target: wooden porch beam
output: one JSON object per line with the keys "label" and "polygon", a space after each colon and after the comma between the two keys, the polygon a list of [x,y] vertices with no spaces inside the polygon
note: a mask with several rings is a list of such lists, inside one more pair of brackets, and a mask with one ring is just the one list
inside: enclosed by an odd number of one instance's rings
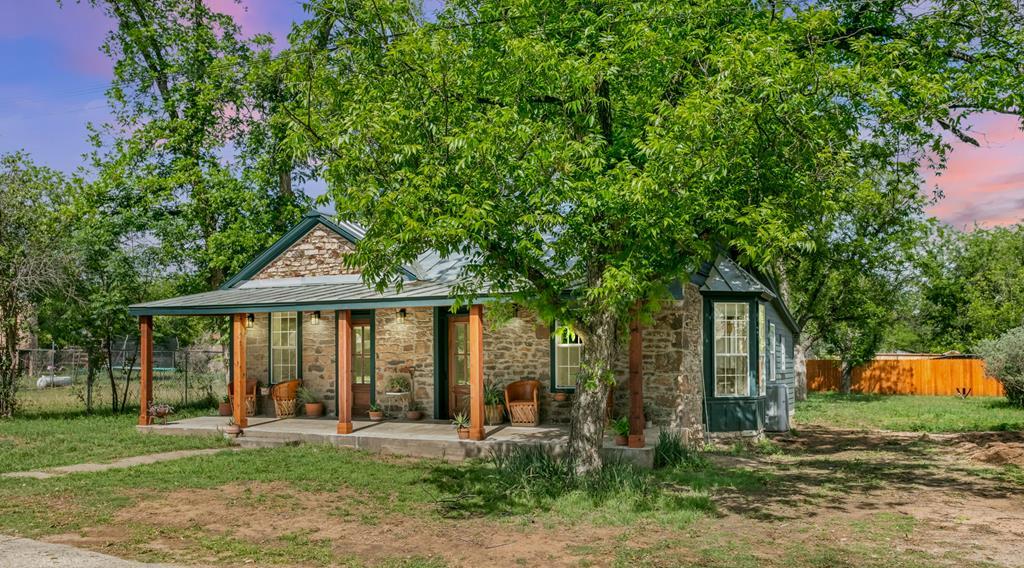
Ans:
{"label": "wooden porch beam", "polygon": [[149,407],[152,402],[153,364],[153,321],[152,316],[139,316],[140,332],[140,406],[139,425],[145,426],[150,425],[152,419],[149,413]]}
{"label": "wooden porch beam", "polygon": [[484,440],[486,436],[484,425],[484,404],[483,349],[483,305],[475,304],[470,307],[469,316],[469,358],[470,367],[469,371],[470,385],[470,439],[477,441]]}
{"label": "wooden porch beam", "polygon": [[337,434],[349,434],[353,432],[352,415],[353,390],[352,386],[352,323],[350,310],[338,310],[336,314],[336,371],[338,411],[337,412],[338,417]]}
{"label": "wooden porch beam", "polygon": [[241,428],[247,427],[246,397],[246,346],[247,314],[243,313],[232,314],[232,366],[233,388],[233,416],[235,424]]}
{"label": "wooden porch beam", "polygon": [[629,372],[628,376],[629,390],[629,423],[628,448],[645,448],[645,437],[644,433],[645,419],[643,408],[643,350],[642,333],[639,321],[634,319],[630,326],[629,359]]}

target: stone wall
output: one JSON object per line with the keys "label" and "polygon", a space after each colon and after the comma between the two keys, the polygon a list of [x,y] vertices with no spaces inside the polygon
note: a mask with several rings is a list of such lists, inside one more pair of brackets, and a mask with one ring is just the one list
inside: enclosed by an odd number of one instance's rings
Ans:
{"label": "stone wall", "polygon": [[504,389],[508,383],[523,379],[535,379],[541,381],[541,421],[546,422],[565,422],[568,418],[568,402],[557,403],[552,399],[550,391],[550,356],[551,336],[550,327],[540,322],[532,312],[521,308],[516,316],[499,324],[488,321],[485,306],[484,321],[484,381]]}
{"label": "stone wall", "polygon": [[335,315],[333,311],[322,311],[321,320],[316,326],[312,322],[312,312],[303,312],[301,328],[302,332],[302,353],[301,358],[303,386],[318,394],[324,403],[326,414],[335,415],[335,403],[336,383],[335,379],[336,343]]}
{"label": "stone wall", "polygon": [[256,280],[263,279],[358,274],[360,270],[344,266],[343,258],[354,250],[354,245],[333,231],[319,224],[272,261],[252,278]]}
{"label": "stone wall", "polygon": [[396,374],[405,374],[411,377],[413,398],[427,417],[433,417],[434,404],[433,317],[433,309],[429,307],[405,308],[405,318],[401,317],[399,309],[375,309],[375,384],[378,403],[384,401],[383,395],[392,376]]}
{"label": "stone wall", "polygon": [[265,386],[268,384],[269,368],[269,313],[258,313],[254,315],[254,327],[246,329],[246,368],[247,378],[257,378],[260,384]]}

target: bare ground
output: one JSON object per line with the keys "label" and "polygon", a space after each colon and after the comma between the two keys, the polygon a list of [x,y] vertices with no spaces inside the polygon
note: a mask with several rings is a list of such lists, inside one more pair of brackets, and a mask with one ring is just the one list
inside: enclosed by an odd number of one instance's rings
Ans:
{"label": "bare ground", "polygon": [[[1024,486],[1003,474],[1002,463],[1013,463],[1024,445],[1020,434],[921,435],[812,428],[774,439],[782,451],[771,455],[715,456],[715,460],[729,467],[751,468],[772,474],[769,486],[758,490],[717,489],[711,492],[716,511],[684,528],[669,528],[652,524],[630,527],[606,527],[583,523],[566,529],[545,518],[495,518],[445,519],[429,508],[382,515],[366,494],[304,492],[287,484],[243,482],[223,487],[139,496],[146,507],[123,508],[109,523],[80,533],[56,535],[47,540],[130,557],[202,564],[234,564],[233,550],[260,547],[271,564],[381,564],[416,558],[453,566],[698,565],[702,566],[863,565],[893,566],[970,565],[1024,566]],[[290,557],[296,551],[323,550],[324,556]],[[298,546],[283,550],[282,541]]]}

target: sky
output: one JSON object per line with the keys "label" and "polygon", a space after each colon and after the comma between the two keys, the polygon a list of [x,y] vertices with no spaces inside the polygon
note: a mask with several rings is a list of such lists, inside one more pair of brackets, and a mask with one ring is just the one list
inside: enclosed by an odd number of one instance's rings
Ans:
{"label": "sky", "polygon": [[[82,156],[89,150],[87,123],[102,123],[108,115],[104,92],[112,76],[112,64],[99,48],[112,22],[86,2],[46,0],[0,0],[0,104],[0,153],[23,149],[39,163],[68,172],[84,164]],[[937,190],[945,196],[928,211],[956,228],[1003,225],[1024,221],[1024,135],[1016,118],[992,114],[975,118],[971,130],[981,143],[979,148],[957,141],[942,175],[926,170],[922,191],[929,194]],[[246,34],[270,33],[282,48],[291,23],[305,17],[299,0],[244,0],[240,5],[232,0],[205,0],[213,9],[233,15]],[[316,183],[305,189],[312,194],[323,192],[323,185]]]}

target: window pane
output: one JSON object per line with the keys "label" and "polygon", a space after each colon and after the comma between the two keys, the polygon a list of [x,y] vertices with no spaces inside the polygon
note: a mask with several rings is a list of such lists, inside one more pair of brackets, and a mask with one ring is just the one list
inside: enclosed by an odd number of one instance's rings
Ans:
{"label": "window pane", "polygon": [[578,373],[580,368],[582,347],[578,337],[564,332],[556,335],[554,352],[555,364],[555,388],[570,389],[575,388]]}
{"label": "window pane", "polygon": [[745,303],[720,302],[714,304],[715,336],[714,340],[715,372],[715,396],[749,396],[749,334],[749,305]]}
{"label": "window pane", "polygon": [[270,332],[271,348],[270,352],[271,364],[271,382],[276,383],[298,378],[297,326],[297,313],[272,313],[270,320]]}

